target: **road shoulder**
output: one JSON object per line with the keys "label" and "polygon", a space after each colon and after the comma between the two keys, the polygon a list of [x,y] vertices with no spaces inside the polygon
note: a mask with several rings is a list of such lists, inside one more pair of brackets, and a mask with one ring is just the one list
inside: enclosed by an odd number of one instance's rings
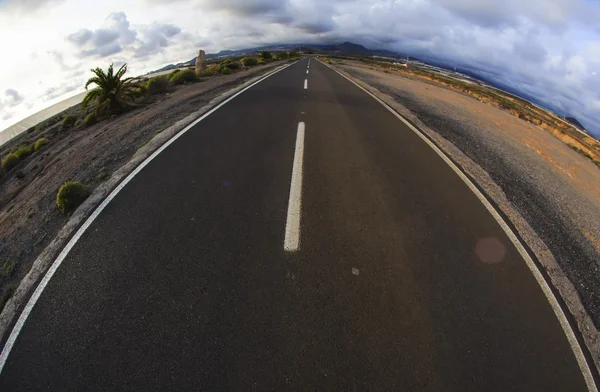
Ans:
{"label": "road shoulder", "polygon": [[518,212],[502,189],[483,168],[461,151],[458,147],[422,122],[418,117],[405,106],[398,102],[391,96],[381,91],[369,83],[347,72],[344,67],[334,66],[335,69],[362,87],[376,96],[417,127],[451,159],[468,176],[509,223],[514,231],[527,246],[537,262],[551,287],[562,303],[564,309],[571,317],[571,325],[582,335],[577,337],[584,345],[592,359],[597,371],[600,367],[600,336],[590,316],[586,310],[576,289],[554,257],[552,253],[546,245],[523,216]]}

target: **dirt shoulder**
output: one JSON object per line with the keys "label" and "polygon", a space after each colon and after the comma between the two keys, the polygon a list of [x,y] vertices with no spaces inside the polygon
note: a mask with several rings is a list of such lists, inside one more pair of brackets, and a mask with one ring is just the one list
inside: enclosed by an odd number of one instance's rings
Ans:
{"label": "dirt shoulder", "polygon": [[600,344],[597,327],[600,323],[600,239],[600,169],[589,159],[575,151],[550,132],[517,117],[506,111],[448,87],[407,75],[371,67],[358,61],[334,62],[334,67],[360,82],[424,131],[467,172],[508,218],[511,223],[533,251],[574,318],[597,365],[600,365]]}
{"label": "dirt shoulder", "polygon": [[[31,143],[42,136],[50,140],[48,144],[0,178],[0,290],[2,297],[2,307],[30,270],[33,263],[70,219],[56,207],[56,194],[61,185],[67,180],[80,181],[94,188],[101,186],[118,169],[131,159],[134,154],[160,132],[206,105],[212,100],[227,91],[280,66],[286,62],[278,61],[269,64],[239,71],[233,74],[203,78],[201,82],[174,87],[168,93],[152,96],[147,104],[120,116],[105,120],[87,128],[62,131],[59,123],[41,132],[20,135],[0,148],[0,156],[4,156],[20,145]],[[71,113],[77,112],[78,106],[65,111]]]}

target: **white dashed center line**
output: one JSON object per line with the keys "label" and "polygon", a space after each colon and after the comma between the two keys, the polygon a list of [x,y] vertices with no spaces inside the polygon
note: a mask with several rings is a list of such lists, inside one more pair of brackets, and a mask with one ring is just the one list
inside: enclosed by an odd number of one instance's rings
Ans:
{"label": "white dashed center line", "polygon": [[307,83],[308,83],[307,79],[305,79],[304,84],[304,89],[307,89]]}
{"label": "white dashed center line", "polygon": [[300,237],[301,204],[302,188],[302,180],[303,158],[304,145],[305,123],[301,121],[298,126],[295,152],[288,205],[287,218],[285,231],[284,250],[290,252],[294,252],[299,249]]}

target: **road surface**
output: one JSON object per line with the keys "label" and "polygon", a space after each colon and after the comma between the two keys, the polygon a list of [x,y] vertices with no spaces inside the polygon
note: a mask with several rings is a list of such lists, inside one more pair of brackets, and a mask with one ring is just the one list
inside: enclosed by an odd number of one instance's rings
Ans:
{"label": "road surface", "polygon": [[143,390],[298,390],[457,390],[550,390],[587,391],[574,353],[549,303],[529,269],[498,223],[455,172],[418,136],[370,96],[320,62],[304,59],[260,82],[200,122],[157,156],[114,198],[71,250],[30,313],[0,374],[0,391]]}

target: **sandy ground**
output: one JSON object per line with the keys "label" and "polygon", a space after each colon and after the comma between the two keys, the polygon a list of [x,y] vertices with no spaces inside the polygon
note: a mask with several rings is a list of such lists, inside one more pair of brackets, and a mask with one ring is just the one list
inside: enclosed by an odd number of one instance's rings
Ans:
{"label": "sandy ground", "polygon": [[[116,170],[129,160],[136,150],[145,144],[157,133],[204,106],[213,98],[225,91],[282,64],[280,61],[237,72],[231,75],[208,78],[199,83],[175,87],[170,93],[150,97],[151,103],[120,116],[102,121],[91,127],[80,130],[60,131],[60,126],[53,127],[39,135],[22,135],[0,147],[0,156],[4,156],[22,143],[24,138],[48,137],[50,144],[34,154],[0,179],[0,266],[6,261],[15,262],[15,269],[10,277],[0,276],[0,290],[4,293],[15,288],[41,252],[51,241],[68,219],[55,206],[57,190],[67,180],[80,181],[94,187],[98,186]],[[69,111],[74,112],[78,108],[73,108]]]}
{"label": "sandy ground", "polygon": [[[589,337],[595,334],[600,323],[600,195],[600,170],[588,159],[577,153],[549,133],[502,110],[446,87],[393,72],[385,72],[358,62],[345,61],[334,66],[391,97],[416,121],[441,136],[441,140],[456,148],[491,178],[501,198],[507,201],[507,210],[515,209],[515,216],[522,217],[544,244],[532,247],[538,257],[555,259],[573,285],[588,314],[595,325],[588,329]],[[545,256],[542,248],[549,250],[551,254]]]}

